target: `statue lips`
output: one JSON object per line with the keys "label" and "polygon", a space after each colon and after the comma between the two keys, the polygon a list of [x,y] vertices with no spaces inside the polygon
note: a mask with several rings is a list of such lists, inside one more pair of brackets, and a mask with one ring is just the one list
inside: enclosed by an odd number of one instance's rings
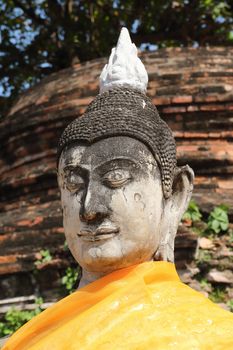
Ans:
{"label": "statue lips", "polygon": [[113,237],[119,233],[119,228],[115,226],[108,226],[103,224],[100,226],[94,231],[86,229],[80,231],[80,234],[77,235],[85,241],[95,242],[96,241],[105,240]]}

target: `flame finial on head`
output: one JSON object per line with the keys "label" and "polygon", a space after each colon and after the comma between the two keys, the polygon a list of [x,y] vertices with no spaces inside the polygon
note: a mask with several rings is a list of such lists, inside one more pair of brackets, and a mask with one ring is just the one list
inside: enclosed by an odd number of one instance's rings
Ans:
{"label": "flame finial on head", "polygon": [[130,87],[142,92],[145,93],[147,88],[148,80],[148,76],[145,68],[143,64],[137,55],[137,50],[136,46],[132,42],[129,34],[128,29],[123,27],[120,34],[116,47],[112,49],[108,64],[106,64],[100,76],[100,93],[111,89],[115,87]]}

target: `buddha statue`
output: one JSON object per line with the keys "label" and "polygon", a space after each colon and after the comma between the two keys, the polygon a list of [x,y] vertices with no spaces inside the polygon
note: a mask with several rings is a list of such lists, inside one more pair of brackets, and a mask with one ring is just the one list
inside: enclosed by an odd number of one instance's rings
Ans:
{"label": "buddha statue", "polygon": [[178,226],[192,194],[194,173],[188,165],[181,167],[177,167],[175,142],[171,131],[159,115],[156,108],[145,94],[148,80],[146,70],[137,55],[137,49],[131,42],[127,29],[123,28],[116,47],[112,51],[108,64],[104,67],[100,79],[100,93],[88,107],[83,116],[74,120],[64,131],[59,142],[58,151],[58,181],[61,194],[65,233],[68,245],[74,257],[82,268],[82,276],[78,291],[65,298],[33,319],[16,332],[5,345],[4,350],[79,349],[83,350],[92,349],[150,349],[167,350],[176,348],[180,350],[233,349],[233,315],[214,304],[202,295],[182,283],[177,275],[174,264],[174,241]]}

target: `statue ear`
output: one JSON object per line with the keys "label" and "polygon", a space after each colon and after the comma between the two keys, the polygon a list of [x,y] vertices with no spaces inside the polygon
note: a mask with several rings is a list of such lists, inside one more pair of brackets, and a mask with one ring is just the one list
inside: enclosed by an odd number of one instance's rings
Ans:
{"label": "statue ear", "polygon": [[161,237],[160,245],[155,255],[155,260],[174,261],[174,243],[179,223],[184,213],[187,208],[192,195],[193,186],[194,174],[193,170],[187,165],[176,169],[174,177],[171,196],[165,200],[163,215],[161,222],[161,229],[160,233]]}
{"label": "statue ear", "polygon": [[178,223],[178,225],[183,215],[187,208],[192,195],[193,188],[194,174],[193,170],[187,165],[186,165],[179,168],[177,168],[174,177],[172,189],[172,194],[170,199],[172,200],[174,209],[176,210]]}

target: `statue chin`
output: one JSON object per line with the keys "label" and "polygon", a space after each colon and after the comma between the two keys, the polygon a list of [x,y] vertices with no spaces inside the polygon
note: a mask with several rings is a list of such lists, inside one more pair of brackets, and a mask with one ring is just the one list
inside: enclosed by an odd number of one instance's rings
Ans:
{"label": "statue chin", "polygon": [[59,161],[58,178],[60,187],[64,218],[65,233],[70,250],[77,261],[85,271],[106,274],[118,269],[153,259],[156,253],[160,252],[161,259],[172,260],[173,256],[166,249],[169,245],[174,246],[174,239],[180,218],[186,208],[179,202],[183,197],[183,187],[179,185],[180,195],[177,202],[177,190],[175,196],[168,199],[164,198],[159,167],[154,157],[148,147],[138,140],[124,136],[103,139],[90,145],[74,144],[63,151]]}
{"label": "statue chin", "polygon": [[128,241],[121,237],[113,237],[97,243],[92,243],[84,244],[79,241],[77,243],[80,248],[76,250],[71,249],[73,255],[78,262],[86,271],[95,272],[106,274],[116,270],[124,268],[129,266],[147,261],[153,260],[154,249],[145,244],[144,247],[141,242],[140,246],[133,242],[128,240]]}

